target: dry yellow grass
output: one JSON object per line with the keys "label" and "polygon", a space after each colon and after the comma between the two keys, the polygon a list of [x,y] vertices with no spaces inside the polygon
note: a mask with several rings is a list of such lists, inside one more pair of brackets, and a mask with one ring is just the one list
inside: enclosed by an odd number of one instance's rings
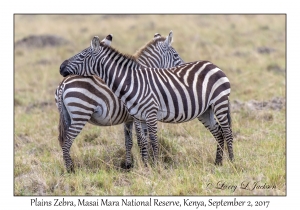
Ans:
{"label": "dry yellow grass", "polygon": [[[108,34],[114,34],[112,46],[124,53],[132,54],[150,40],[156,32],[167,35],[171,29],[174,34],[173,46],[185,61],[208,60],[219,66],[226,74],[232,83],[231,102],[239,101],[244,102],[252,100],[269,102],[274,96],[284,100],[286,91],[285,68],[285,15],[135,15],[129,16],[105,15],[15,15],[15,43],[30,35],[55,35],[67,40],[70,44],[41,48],[21,46],[15,47],[14,108],[14,195],[21,195],[286,195],[286,131],[285,104],[281,110],[269,109],[253,110],[245,106],[232,111],[235,161],[232,165],[225,157],[223,166],[217,167],[213,164],[215,156],[216,142],[208,131],[196,120],[182,124],[159,124],[160,161],[159,166],[146,168],[142,166],[136,141],[132,151],[135,162],[134,168],[128,173],[118,168],[124,157],[123,125],[110,127],[96,127],[88,124],[74,142],[70,152],[76,167],[76,174],[66,174],[57,137],[58,115],[54,100],[54,91],[62,78],[58,71],[62,61],[89,46],[91,38],[95,35],[103,38]],[[277,187],[274,189],[262,189],[246,190],[239,187],[244,180],[252,185],[256,182]],[[215,188],[218,183],[238,186],[236,190]]]}

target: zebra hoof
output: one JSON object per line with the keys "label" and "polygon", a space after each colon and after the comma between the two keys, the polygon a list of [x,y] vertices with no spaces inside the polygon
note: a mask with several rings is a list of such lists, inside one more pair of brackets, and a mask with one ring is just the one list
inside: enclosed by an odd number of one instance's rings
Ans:
{"label": "zebra hoof", "polygon": [[222,166],[222,161],[217,161],[216,159],[215,164],[217,166]]}
{"label": "zebra hoof", "polygon": [[132,163],[128,163],[125,162],[121,163],[121,168],[124,169],[128,169],[126,170],[133,168],[133,164]]}
{"label": "zebra hoof", "polygon": [[70,166],[67,170],[68,173],[75,173],[75,171],[73,166],[74,165]]}

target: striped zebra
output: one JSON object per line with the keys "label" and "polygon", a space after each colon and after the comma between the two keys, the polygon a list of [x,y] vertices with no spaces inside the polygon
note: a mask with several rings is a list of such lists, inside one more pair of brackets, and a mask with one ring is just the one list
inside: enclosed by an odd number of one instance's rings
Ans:
{"label": "striped zebra", "polygon": [[125,54],[119,52],[113,48],[100,43],[99,39],[96,35],[91,42],[91,46],[74,56],[63,62],[60,67],[60,74],[63,76],[74,74],[86,76],[92,75],[96,75],[102,78],[115,95],[122,101],[127,108],[129,113],[135,118],[135,125],[138,137],[141,144],[141,152],[143,161],[147,164],[147,145],[145,137],[141,131],[141,127],[139,120],[146,122],[154,154],[156,161],[158,157],[157,126],[157,121],[168,123],[179,123],[186,122],[193,119],[198,118],[212,134],[218,142],[216,156],[215,164],[221,165],[223,156],[224,142],[226,141],[230,160],[233,161],[234,157],[233,152],[233,137],[231,127],[230,106],[229,102],[230,88],[230,83],[224,72],[214,64],[208,61],[199,61],[191,62],[167,69],[143,67],[131,57]]}
{"label": "striped zebra", "polygon": [[[130,116],[122,102],[116,97],[103,81],[98,77],[92,76],[86,77],[71,75],[63,80],[56,90],[55,95],[55,101],[60,113],[59,134],[59,138],[60,146],[62,147],[64,160],[68,171],[74,172],[74,166],[69,154],[72,143],[81,131],[87,122],[99,126],[109,126],[124,123],[124,128],[126,152],[125,168],[129,168],[132,167],[131,155],[132,141],[132,134],[133,118]],[[171,45],[173,36],[172,30],[166,38],[157,33],[154,36],[154,38],[132,56],[131,58],[137,61],[141,66],[145,66],[163,68],[167,68],[181,64],[183,61]],[[100,42],[103,44],[109,46],[112,41],[112,36],[110,34]],[[146,134],[146,123],[142,123],[143,130]]]}

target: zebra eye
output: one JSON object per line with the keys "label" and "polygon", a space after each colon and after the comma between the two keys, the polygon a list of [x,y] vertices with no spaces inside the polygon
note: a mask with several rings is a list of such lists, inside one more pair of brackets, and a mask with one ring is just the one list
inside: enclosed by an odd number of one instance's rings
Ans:
{"label": "zebra eye", "polygon": [[92,53],[91,54],[95,51],[91,48],[90,48],[88,53]]}

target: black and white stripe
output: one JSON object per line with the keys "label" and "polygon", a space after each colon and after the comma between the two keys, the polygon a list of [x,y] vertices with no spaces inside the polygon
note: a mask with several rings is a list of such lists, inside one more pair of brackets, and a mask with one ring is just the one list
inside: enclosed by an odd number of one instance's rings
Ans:
{"label": "black and white stripe", "polygon": [[60,72],[63,77],[72,74],[88,76],[89,75],[97,75],[101,77],[114,93],[126,106],[130,114],[136,119],[135,123],[137,130],[138,137],[142,143],[141,148],[143,161],[147,162],[147,145],[138,120],[146,121],[147,126],[154,153],[154,157],[158,158],[157,127],[157,121],[172,123],[179,123],[188,121],[197,118],[209,129],[218,142],[216,158],[215,164],[222,164],[224,142],[226,139],[230,160],[233,160],[233,139],[230,122],[229,100],[230,90],[230,83],[224,72],[214,64],[208,61],[201,61],[191,62],[167,69],[155,68],[147,68],[142,66],[129,56],[125,55],[110,47],[101,44],[98,37],[94,37],[90,47],[62,63],[60,67]]}
{"label": "black and white stripe", "polygon": [[[109,126],[124,123],[125,142],[126,150],[126,156],[125,167],[128,168],[132,167],[131,155],[132,141],[132,131],[133,119],[128,113],[126,108],[120,100],[116,97],[105,83],[105,82],[98,77],[89,76],[89,77],[76,76],[72,75],[63,80],[56,90],[55,95],[55,100],[60,113],[59,138],[60,143],[63,149],[65,163],[68,170],[74,171],[73,163],[69,155],[69,151],[73,141],[81,131],[87,122],[100,126]],[[153,39],[131,57],[143,66],[166,68],[174,66],[183,63],[178,54],[171,45],[173,34],[171,31],[170,34],[165,38],[159,34],[155,34]],[[111,44],[112,36],[108,35],[101,43],[108,46]],[[146,131],[146,124],[142,122],[143,131]]]}

